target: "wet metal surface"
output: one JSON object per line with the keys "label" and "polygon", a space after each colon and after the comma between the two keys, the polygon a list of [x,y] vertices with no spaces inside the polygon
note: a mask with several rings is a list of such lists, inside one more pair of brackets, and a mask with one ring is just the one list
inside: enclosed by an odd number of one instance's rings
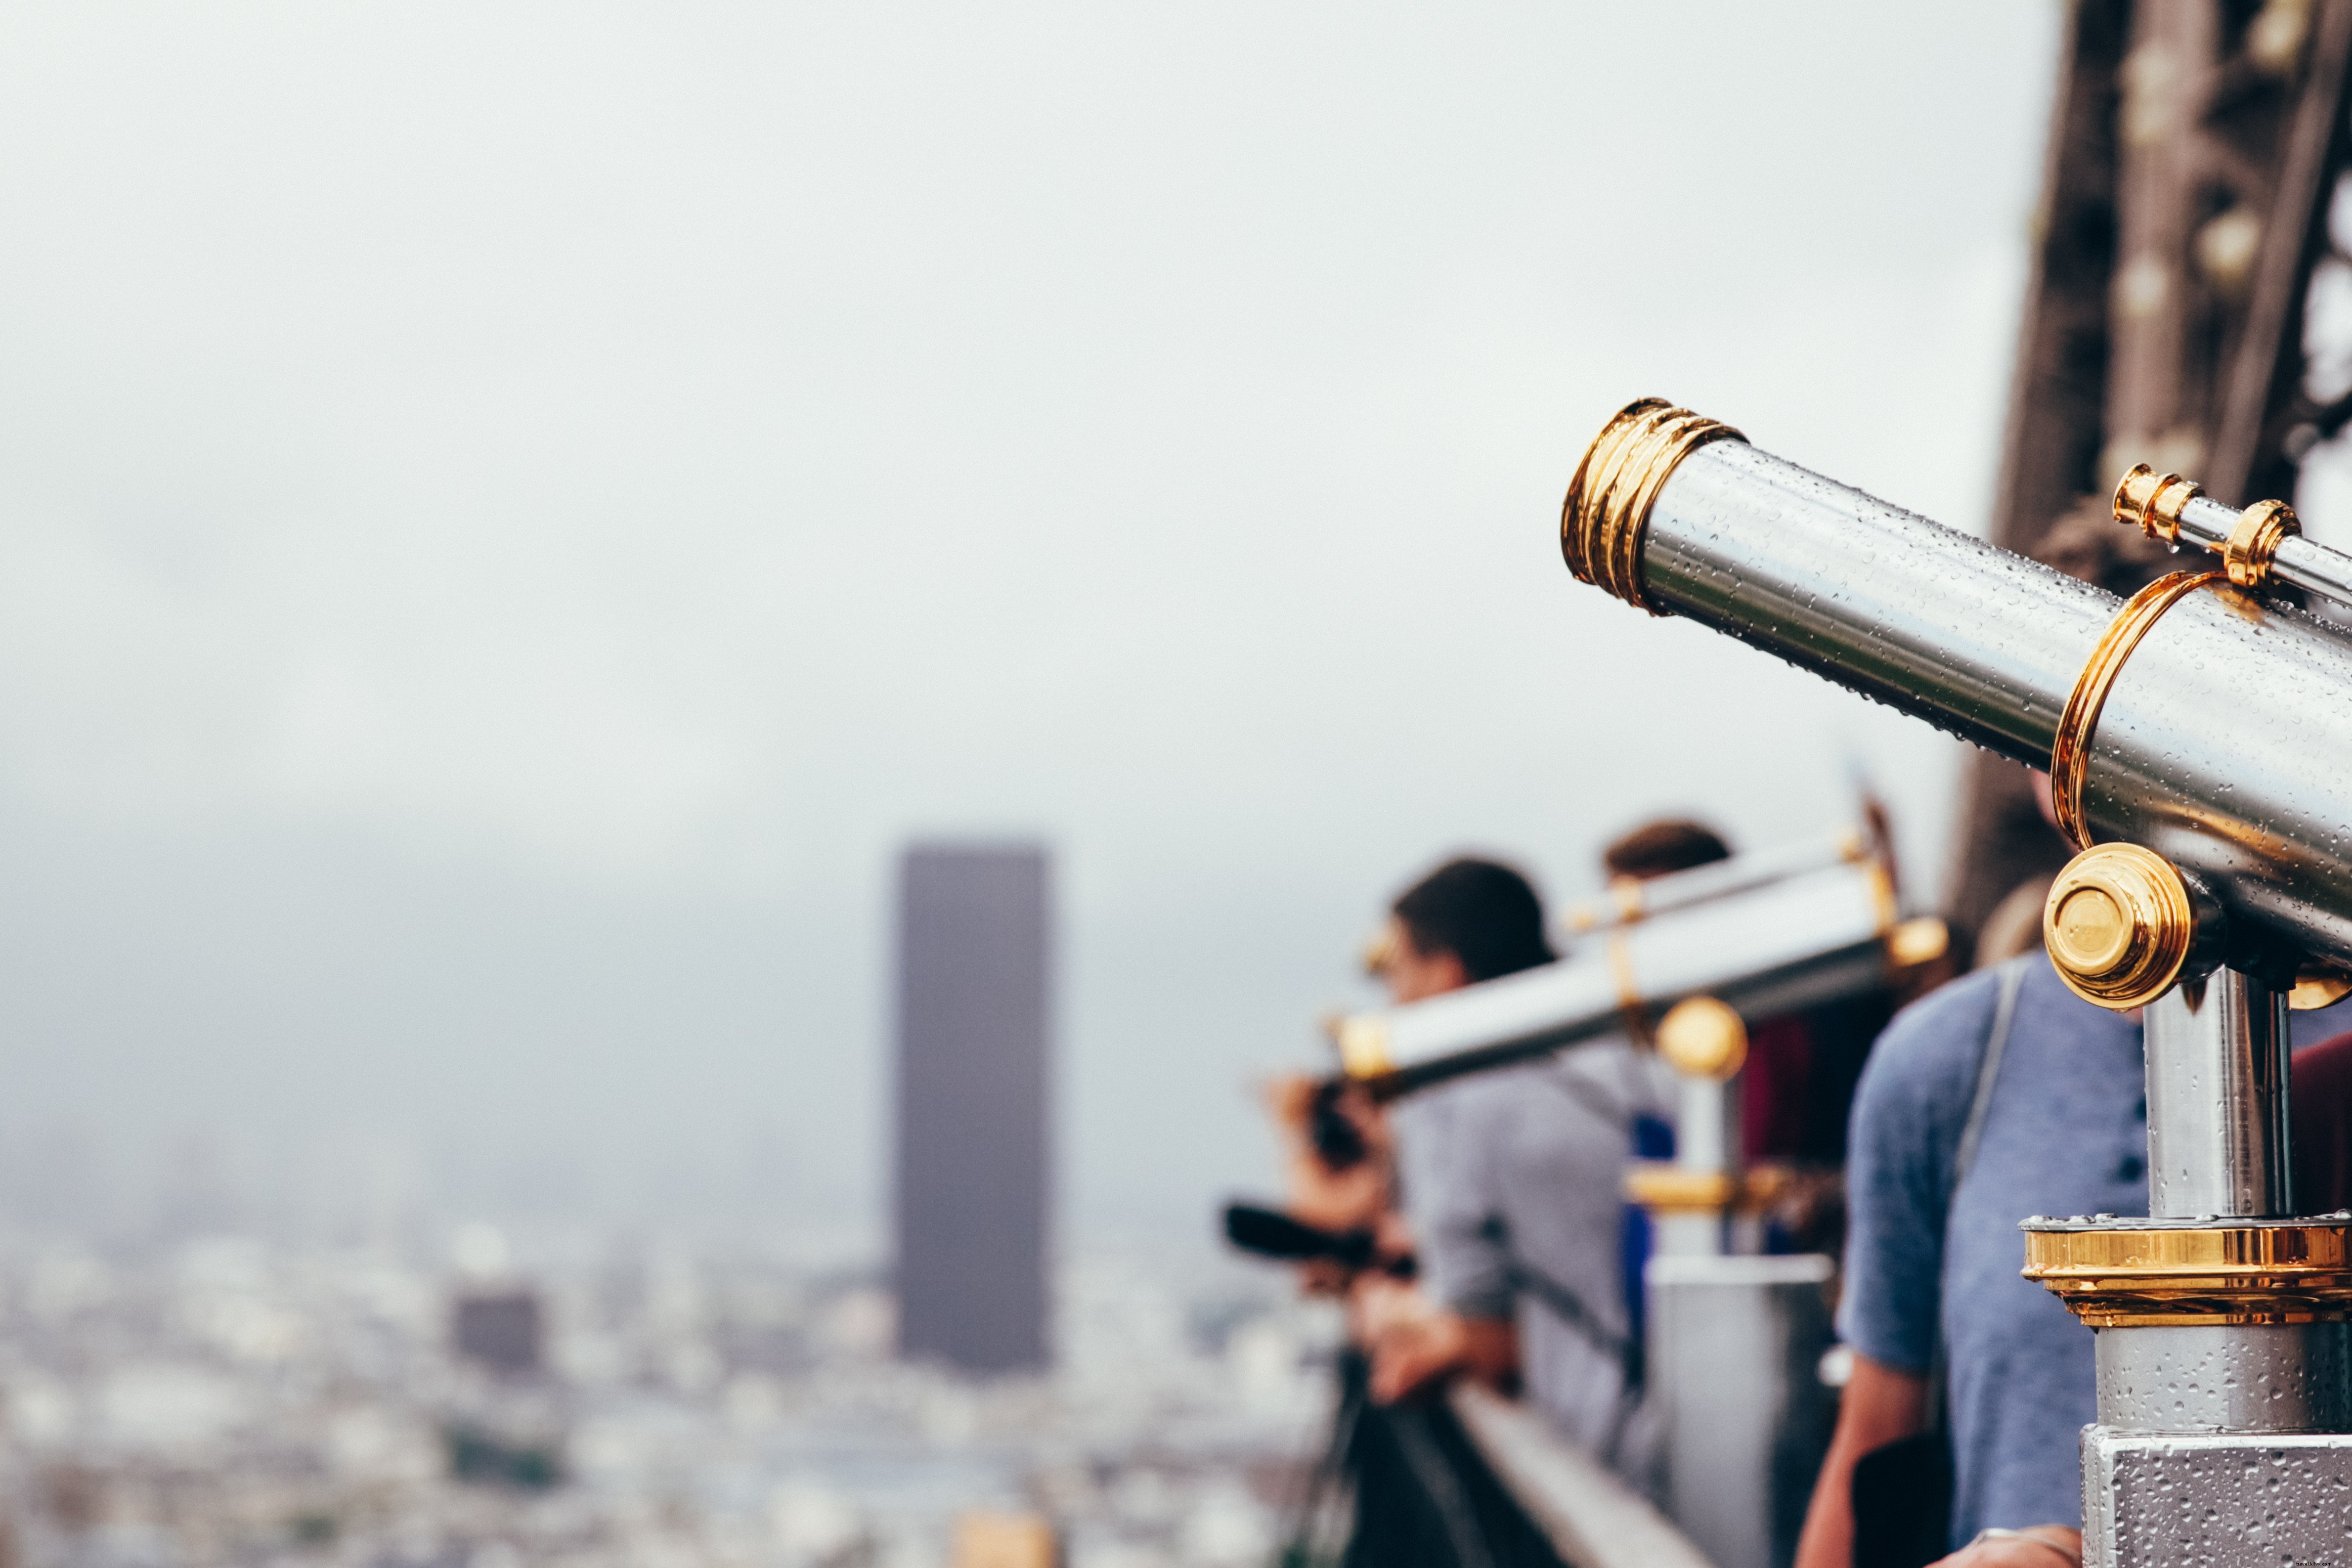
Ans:
{"label": "wet metal surface", "polygon": [[2352,1348],[2346,1323],[2282,1325],[2213,1325],[2105,1329],[2096,1331],[2098,1414],[2103,1426],[2136,1432],[2228,1431],[2241,1434],[2341,1431],[2352,1425]]}
{"label": "wet metal surface", "polygon": [[2084,1568],[2268,1568],[2352,1565],[2352,1449],[2342,1439],[2314,1436],[2137,1436],[2094,1426],[2084,1431]]}
{"label": "wet metal surface", "polygon": [[2273,1217],[2294,1214],[2287,1142],[2288,1033],[2284,995],[2236,971],[2221,968],[2202,981],[2175,987],[2146,1008],[2150,1215],[2156,1217]]}
{"label": "wet metal surface", "polygon": [[1565,960],[1421,1001],[1365,1015],[1385,1027],[1386,1053],[1404,1084],[1416,1085],[1611,1034],[1622,1027],[1629,990],[1654,1019],[1675,1002],[1699,993],[1717,996],[1752,1019],[1773,1016],[1882,984],[1885,903],[1874,867],[1841,863],[1588,938]]}
{"label": "wet metal surface", "polygon": [[[1722,441],[1691,453],[1663,488],[1648,523],[1643,582],[1659,604],[2005,755],[2046,768],[2057,721],[2074,684],[2121,605],[2113,595],[1736,442]],[[2273,944],[2352,961],[2352,641],[2310,616],[2230,589],[2203,589],[2182,599],[2146,635],[2112,688],[2095,733],[2082,802],[2097,834],[2143,844],[2188,868],[2211,875],[2234,913],[2252,917]],[[2191,552],[2182,564],[2202,568],[2210,559]]]}

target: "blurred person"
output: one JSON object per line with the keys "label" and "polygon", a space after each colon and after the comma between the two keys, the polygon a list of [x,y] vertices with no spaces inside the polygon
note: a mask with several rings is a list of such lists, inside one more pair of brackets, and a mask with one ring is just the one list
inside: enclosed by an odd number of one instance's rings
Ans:
{"label": "blurred person", "polygon": [[[1297,1075],[1276,1079],[1267,1087],[1265,1100],[1283,1145],[1285,1213],[1303,1224],[1331,1233],[1372,1232],[1378,1258],[1391,1262],[1412,1256],[1410,1233],[1395,1205],[1394,1153],[1386,1118],[1360,1087],[1344,1081]],[[1343,1295],[1358,1272],[1327,1258],[1301,1264],[1301,1288],[1309,1295]]]}
{"label": "blurred person", "polygon": [[[2041,1562],[2080,1548],[2079,1428],[2095,1415],[2093,1339],[2053,1296],[2021,1278],[2016,1223],[2032,1212],[2146,1214],[2146,1115],[2139,1022],[2074,997],[2051,970],[2042,947],[2042,910],[2052,877],[2037,872],[2000,901],[1977,935],[1978,973],[1906,1010],[1873,1049],[1851,1114],[1850,1220],[1840,1325],[1853,1367],[1800,1545],[1797,1568],[1911,1568],[1992,1529],[2034,1531],[2049,1542],[1994,1536],[1966,1548],[1969,1563]],[[2045,563],[2126,599],[2176,565],[2163,543],[2114,525],[2108,501],[2091,496],[2055,523],[2032,553]],[[2311,1123],[2342,1120],[2325,1107],[2346,1102],[2306,1072],[2298,1054],[2294,1136],[2300,1162]],[[2030,777],[2053,868],[2066,858],[2043,773]],[[2345,1029],[2352,1013],[2333,1009],[2295,1016],[2295,1035],[2306,1040]],[[2341,1173],[2301,1189],[2308,1199],[2341,1190]],[[1984,1121],[1969,1135],[1981,1084]]]}
{"label": "blurred person", "polygon": [[[1326,1230],[1375,1230],[1380,1252],[1372,1267],[1349,1269],[1323,1259],[1303,1271],[1307,1289],[1346,1294],[1350,1344],[1339,1360],[1340,1399],[1329,1455],[1316,1474],[1350,1478],[1354,1512],[1342,1561],[1350,1567],[1549,1561],[1549,1549],[1481,1464],[1447,1409],[1373,1391],[1381,1356],[1422,1355],[1507,1389],[1517,1380],[1517,1342],[1508,1322],[1464,1318],[1381,1264],[1412,1252],[1414,1237],[1397,1210],[1402,1146],[1452,1135],[1450,1109],[1476,1080],[1435,1086],[1383,1112],[1360,1088],[1299,1078],[1273,1085],[1267,1101],[1285,1139],[1288,1215]],[[1418,1001],[1553,961],[1540,901],[1522,874],[1490,859],[1457,858],[1437,868],[1397,898],[1368,962],[1398,1005]],[[1622,1135],[1612,1143],[1601,1179],[1612,1200],[1624,1151]]]}
{"label": "blurred person", "polygon": [[[2095,1341],[2057,1297],[2022,1277],[2018,1224],[2032,1214],[2147,1214],[2145,1068],[2140,1016],[2096,1006],[2063,985],[2037,941],[2021,954],[1951,984],[1900,1013],[1869,1056],[1853,1107],[1848,1175],[1851,1221],[1838,1328],[1853,1361],[1800,1545],[1796,1568],[1913,1568],[1949,1552],[1968,1568],[2080,1558],[2080,1429],[2095,1419]],[[2344,1205],[2352,1151],[2352,1036],[2295,1053],[2293,1142],[2299,1206],[2308,1212]],[[2294,1034],[2305,1042],[2342,1027],[2340,1011],[2294,1014]],[[2035,774],[2036,799],[2050,813],[2048,778]]]}
{"label": "blurred person", "polygon": [[1975,948],[1976,968],[1990,968],[2026,953],[2042,950],[2043,908],[2055,878],[2051,875],[2039,875],[2027,879],[2001,899],[1985,919],[1978,931]]}
{"label": "blurred person", "polygon": [[[1395,1135],[1425,1288],[1412,1292],[1384,1283],[1359,1287],[1359,1313],[1372,1352],[1371,1396],[1394,1402],[1457,1374],[1524,1394],[1562,1435],[1583,1444],[1644,1489],[1654,1489],[1654,1436],[1638,1416],[1642,1373],[1633,1288],[1639,1261],[1627,1259],[1622,1175],[1641,1124],[1663,1125],[1675,1100],[1675,1080],[1657,1058],[1622,1036],[1588,1042],[1551,1058],[1481,1075],[1415,1097],[1400,1107]],[[1455,862],[1441,868],[1396,900],[1390,940],[1397,954],[1385,977],[1401,1002],[1551,960],[1539,900],[1521,876],[1488,862]],[[1612,876],[1643,879],[1727,858],[1722,838],[1695,823],[1654,823],[1612,844],[1603,861]]]}
{"label": "blurred person", "polygon": [[1612,884],[1622,881],[1641,882],[1730,858],[1732,851],[1726,840],[1710,827],[1686,819],[1660,819],[1640,826],[1605,846],[1601,856],[1603,870]]}
{"label": "blurred person", "polygon": [[[1522,874],[1495,861],[1460,858],[1439,867],[1392,903],[1390,921],[1367,952],[1366,965],[1400,1005],[1554,961],[1556,956],[1545,933],[1540,902]],[[1276,1079],[1265,1098],[1283,1142],[1287,1212],[1302,1222],[1334,1232],[1370,1228],[1381,1233],[1391,1255],[1410,1250],[1410,1237],[1397,1208],[1395,1147],[1387,1115],[1358,1084],[1297,1076]],[[1441,1101],[1455,1086],[1443,1086],[1417,1096],[1416,1106]],[[1310,1287],[1328,1280],[1310,1275]]]}
{"label": "blurred person", "polygon": [[2290,1106],[2291,1165],[2297,1208],[2305,1213],[2326,1213],[2352,1207],[2352,1033],[2344,1033],[2293,1054]]}
{"label": "blurred person", "polygon": [[[2032,1213],[2147,1213],[2145,1079],[2137,1021],[2076,997],[2037,950],[1952,984],[1899,1014],[1869,1056],[1853,1107],[1848,1172],[1849,1226],[1838,1331],[1853,1355],[1836,1427],[1799,1544],[1798,1568],[1926,1563],[1986,1529],[2040,1530],[2066,1551],[2079,1550],[2079,1429],[2095,1415],[2092,1339],[2058,1299],[2021,1277],[2017,1223]],[[1972,1549],[1986,1553],[2055,1561],[2051,1543],[2000,1537]],[[1969,1127],[1980,1081],[1987,1096],[1981,1122]],[[1944,1413],[1930,1411],[1931,1380]],[[1948,1432],[1949,1461],[1936,1437]]]}

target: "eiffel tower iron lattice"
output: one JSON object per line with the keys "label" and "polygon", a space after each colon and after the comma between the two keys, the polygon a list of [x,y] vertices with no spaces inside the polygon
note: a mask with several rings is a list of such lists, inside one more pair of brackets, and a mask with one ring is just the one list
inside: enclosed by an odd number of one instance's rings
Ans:
{"label": "eiffel tower iron lattice", "polygon": [[[2208,493],[2234,507],[2255,496],[2293,496],[2304,458],[2352,423],[2352,344],[2313,342],[2314,300],[2331,288],[2352,291],[2352,219],[2330,226],[2352,168],[2346,87],[2352,77],[2352,0],[2076,0],[2068,12],[1992,522],[1993,542],[2031,554],[2072,514],[2105,507],[2118,478],[2135,462],[2199,479]],[[2022,766],[1977,753],[1965,775],[1948,914],[1956,931],[1971,940],[2006,894],[2064,865],[2068,847],[2042,819]]]}

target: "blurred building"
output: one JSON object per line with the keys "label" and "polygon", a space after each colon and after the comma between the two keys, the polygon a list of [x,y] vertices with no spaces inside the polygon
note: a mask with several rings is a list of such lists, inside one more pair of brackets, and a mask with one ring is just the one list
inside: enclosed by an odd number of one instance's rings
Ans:
{"label": "blurred building", "polygon": [[982,1373],[1039,1368],[1045,1364],[1049,981],[1048,861],[1041,847],[911,847],[901,864],[894,1219],[900,1353]]}
{"label": "blurred building", "polygon": [[541,1300],[535,1292],[521,1286],[467,1289],[456,1296],[451,1310],[451,1341],[457,1355],[509,1377],[532,1374],[541,1369],[542,1356],[543,1322]]}

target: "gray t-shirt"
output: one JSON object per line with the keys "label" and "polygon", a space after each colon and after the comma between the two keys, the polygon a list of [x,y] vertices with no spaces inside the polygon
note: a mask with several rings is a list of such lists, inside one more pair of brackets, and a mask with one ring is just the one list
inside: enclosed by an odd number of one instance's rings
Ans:
{"label": "gray t-shirt", "polygon": [[1514,1265],[1567,1288],[1607,1335],[1622,1338],[1629,1331],[1622,1257],[1622,1183],[1633,1117],[1669,1115],[1675,1081],[1654,1056],[1614,1038],[1581,1046],[1547,1061],[1475,1076],[1418,1094],[1400,1107],[1396,1122],[1407,1210],[1428,1289],[1440,1303],[1467,1315],[1517,1320],[1527,1395],[1559,1432],[1598,1451],[1645,1489],[1651,1485],[1652,1438],[1622,1402],[1622,1363],[1531,1290],[1514,1286]]}

